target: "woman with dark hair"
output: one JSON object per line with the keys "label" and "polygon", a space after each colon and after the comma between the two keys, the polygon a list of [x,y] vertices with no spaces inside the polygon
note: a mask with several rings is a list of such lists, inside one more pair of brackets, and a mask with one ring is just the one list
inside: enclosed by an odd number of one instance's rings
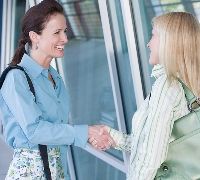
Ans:
{"label": "woman with dark hair", "polygon": [[[69,104],[69,95],[65,87],[61,77],[50,65],[53,58],[63,57],[64,53],[64,46],[68,41],[66,34],[66,22],[62,6],[54,0],[43,0],[42,2],[28,10],[24,16],[22,22],[22,33],[19,42],[19,46],[16,51],[10,65],[18,65],[24,68],[31,80],[35,91],[35,95],[31,92],[24,72],[17,69],[11,70],[7,75],[1,89],[0,105],[3,118],[4,133],[6,141],[10,146],[14,148],[14,155],[6,177],[7,180],[12,179],[45,179],[44,167],[37,144],[48,145],[48,160],[52,179],[68,179],[67,170],[67,145],[73,145],[81,147],[85,146],[88,140],[96,149],[107,149],[112,143],[112,139],[107,135],[102,133],[100,126],[77,125],[73,126],[68,124]],[[29,52],[26,53],[25,46],[29,46]]]}

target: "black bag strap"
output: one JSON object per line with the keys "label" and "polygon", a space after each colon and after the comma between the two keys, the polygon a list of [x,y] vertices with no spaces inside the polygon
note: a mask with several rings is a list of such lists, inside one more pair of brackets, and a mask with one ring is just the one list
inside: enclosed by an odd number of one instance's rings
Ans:
{"label": "black bag strap", "polygon": [[[0,78],[0,89],[1,89],[7,74],[8,74],[9,71],[13,69],[18,69],[24,72],[25,75],[31,92],[32,92],[35,98],[35,102],[36,100],[35,90],[32,82],[29,76],[24,69],[24,68],[18,65],[11,65],[7,67],[3,72]],[[52,180],[51,176],[51,172],[50,171],[48,158],[47,147],[48,146],[44,145],[38,144],[41,157],[43,162],[44,170],[45,175],[47,180]]]}
{"label": "black bag strap", "polygon": [[38,147],[39,145],[39,149],[40,153],[43,163],[45,175],[47,180],[52,180],[51,175],[51,171],[50,171],[48,158],[47,147],[48,146],[39,144]]}
{"label": "black bag strap", "polygon": [[13,66],[8,66],[3,72],[0,78],[0,90],[2,86],[6,77],[6,76],[10,70],[14,69],[18,69],[22,71],[23,71],[26,76],[27,81],[29,85],[30,90],[33,94],[35,98],[36,97],[35,95],[35,91],[31,80],[30,78],[24,69],[24,68],[18,65],[11,65]]}

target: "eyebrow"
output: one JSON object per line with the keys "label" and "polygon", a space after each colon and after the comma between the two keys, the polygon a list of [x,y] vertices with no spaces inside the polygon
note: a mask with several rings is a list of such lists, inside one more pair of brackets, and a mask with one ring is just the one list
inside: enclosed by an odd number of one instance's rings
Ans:
{"label": "eyebrow", "polygon": [[[63,29],[65,30],[69,28],[67,27],[65,28]],[[55,29],[58,30],[64,30],[62,29]]]}

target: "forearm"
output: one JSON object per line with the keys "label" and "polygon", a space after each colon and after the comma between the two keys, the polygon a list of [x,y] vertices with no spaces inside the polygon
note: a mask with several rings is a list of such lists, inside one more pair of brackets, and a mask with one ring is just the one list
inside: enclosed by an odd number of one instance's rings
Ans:
{"label": "forearm", "polygon": [[47,121],[40,121],[39,123],[28,126],[24,131],[25,134],[29,141],[34,144],[56,145],[72,145],[72,144],[76,146],[83,147],[86,145],[88,137],[88,129],[87,125],[71,126],[73,125],[65,124],[57,124],[51,123]]}
{"label": "forearm", "polygon": [[122,151],[126,151],[130,152],[131,150],[131,135],[128,135],[124,133],[111,128],[108,129],[109,133],[113,139],[115,141],[116,145],[114,148]]}

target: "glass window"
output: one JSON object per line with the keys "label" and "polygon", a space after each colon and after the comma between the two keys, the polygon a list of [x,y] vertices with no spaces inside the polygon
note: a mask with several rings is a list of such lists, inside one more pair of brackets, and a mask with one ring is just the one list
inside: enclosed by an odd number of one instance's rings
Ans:
{"label": "glass window", "polygon": [[196,16],[199,20],[200,22],[200,2],[196,2],[192,4],[194,5],[193,6]]}
{"label": "glass window", "polygon": [[[111,166],[110,166],[103,161],[92,155],[83,150],[81,150],[75,147],[74,150],[78,152],[80,152],[74,156],[74,159],[76,163],[75,167],[75,171],[79,173],[77,173],[77,180],[124,180],[126,179],[126,175],[120,171]],[[83,158],[86,157],[88,158]]]}
{"label": "glass window", "polygon": [[122,15],[121,5],[120,1],[116,0],[109,0],[108,7],[109,5],[109,13],[110,21],[112,32],[112,36],[117,67],[119,80],[121,94],[122,96],[122,100],[125,119],[127,130],[129,134],[131,132],[132,120],[133,115],[136,110],[136,105],[135,94],[133,86],[132,74],[131,73],[130,61],[128,53],[127,43],[125,34],[124,23]]}
{"label": "glass window", "polygon": [[[93,0],[78,1],[66,1],[62,0],[63,7],[64,7],[69,30],[68,35],[69,41],[65,48],[65,56],[62,61],[62,65],[64,73],[64,78],[70,93],[71,101],[71,119],[73,124],[106,124],[118,130],[118,126],[111,83],[107,58],[101,22],[99,9],[97,1]],[[125,174],[108,164],[103,162],[98,158],[79,148],[72,147],[72,152],[76,171],[77,179],[82,180],[89,180],[100,179],[111,180],[109,179],[121,180],[125,179]],[[122,152],[112,149],[107,152],[116,158],[123,161]]]}
{"label": "glass window", "polygon": [[21,23],[21,19],[23,16],[25,12],[26,2],[27,1],[16,0],[16,6],[15,17],[14,15],[15,19],[15,30],[13,30],[14,34],[14,48],[15,50],[18,45],[18,40],[20,36],[21,32],[20,30],[22,29],[18,28]]}
{"label": "glass window", "polygon": [[[0,39],[1,41],[2,27],[2,18],[3,6],[3,2],[4,1],[0,0]],[[1,42],[0,44],[0,55],[1,53]]]}
{"label": "glass window", "polygon": [[[3,2],[4,1],[0,0],[0,58],[1,56],[1,41],[2,27],[2,18],[3,6]],[[0,135],[3,133],[3,129],[1,121],[1,118],[0,120]],[[0,68],[1,66],[1,59],[0,61]]]}
{"label": "glass window", "polygon": [[140,65],[141,71],[143,75],[143,83],[146,94],[147,95],[151,89],[150,85],[149,87],[149,81],[152,85],[153,81],[150,77],[152,66],[151,67],[148,63],[149,50],[146,47],[146,45],[150,39],[151,35],[152,26],[151,25],[152,18],[167,12],[178,11],[186,11],[191,13],[197,17],[200,21],[200,0],[145,0],[141,1],[137,0],[132,0],[132,5],[133,9],[134,19],[136,26],[136,32],[138,41],[138,45],[139,49],[138,49],[140,56],[139,55],[140,61]]}

